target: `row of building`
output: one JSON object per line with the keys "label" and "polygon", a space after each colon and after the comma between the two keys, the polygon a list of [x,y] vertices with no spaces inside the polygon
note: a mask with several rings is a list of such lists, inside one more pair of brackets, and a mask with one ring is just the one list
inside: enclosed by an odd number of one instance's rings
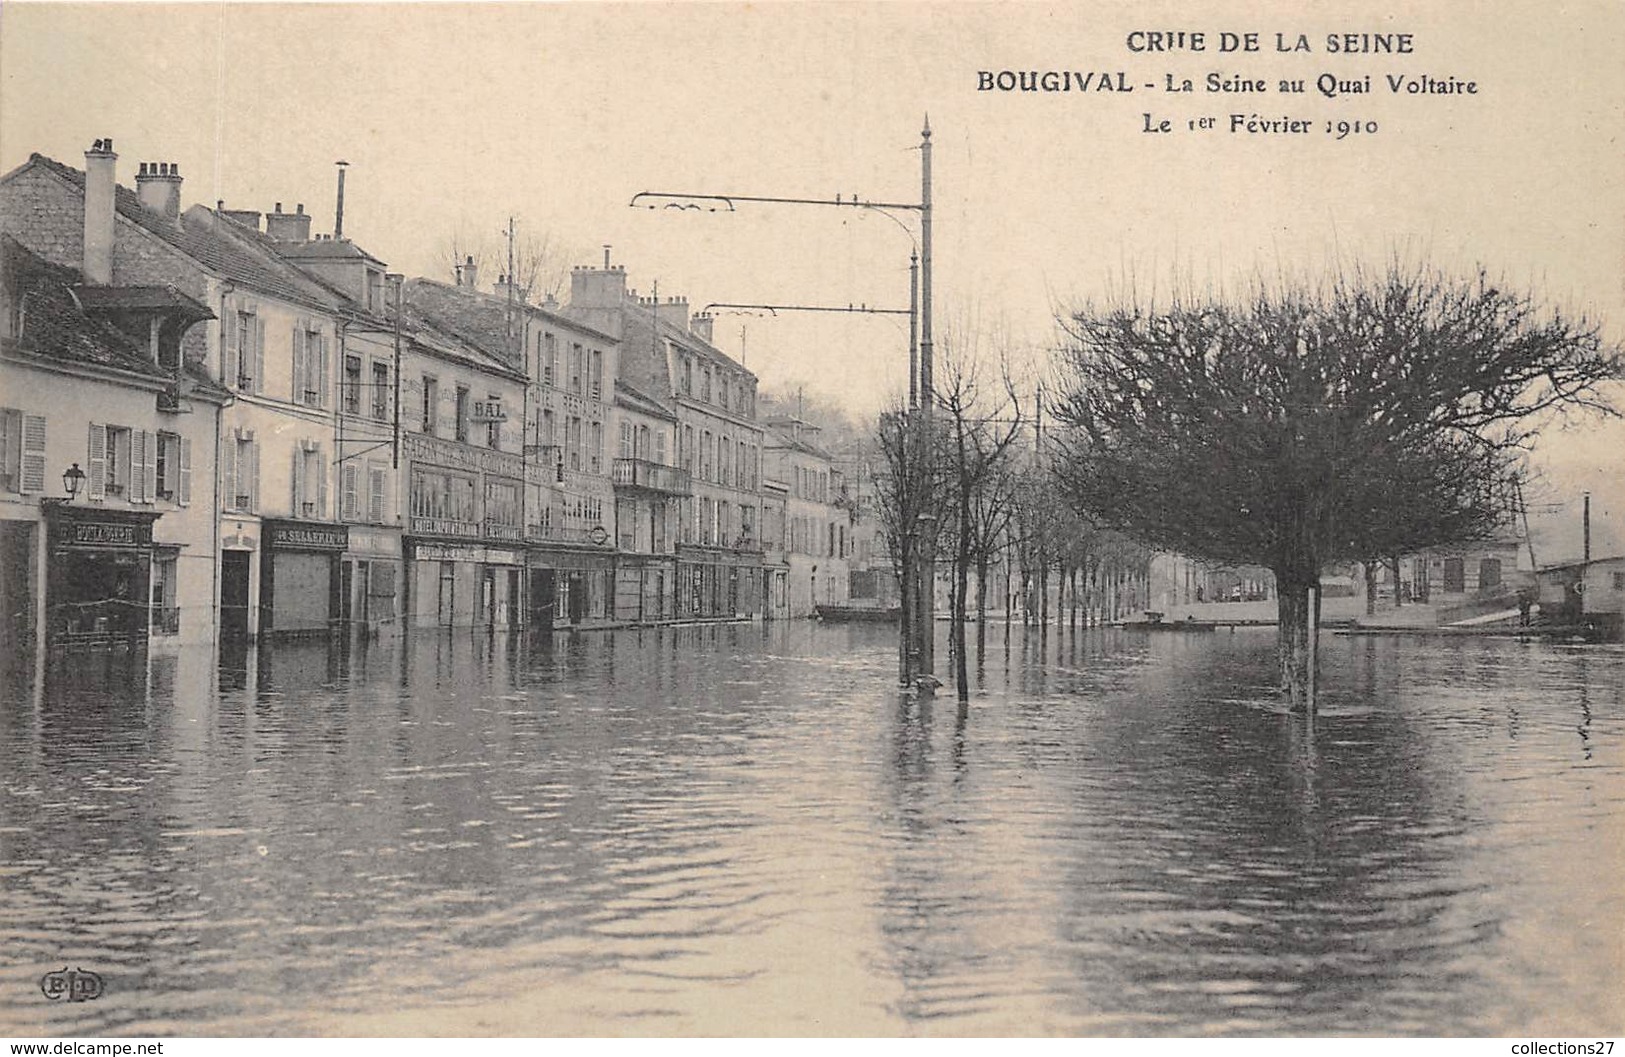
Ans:
{"label": "row of building", "polygon": [[451,283],[402,277],[343,234],[342,176],[333,234],[313,234],[310,213],[182,206],[179,165],[141,162],[131,189],[119,183],[113,141],[97,140],[79,169],[38,154],[0,179],[4,314],[0,336],[0,652],[38,646],[44,654],[113,646],[252,640],[258,636],[428,626],[538,629],[720,619],[799,617],[848,598],[856,507],[839,468],[807,422],[757,416],[757,377],[712,344],[711,318],[680,299],[640,297],[611,259],[572,271],[568,302],[531,303],[506,277],[487,289],[469,260]]}

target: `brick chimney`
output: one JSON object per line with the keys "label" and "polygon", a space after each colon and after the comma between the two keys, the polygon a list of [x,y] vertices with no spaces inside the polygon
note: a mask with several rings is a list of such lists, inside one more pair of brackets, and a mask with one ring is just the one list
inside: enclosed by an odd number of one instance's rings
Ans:
{"label": "brick chimney", "polygon": [[302,203],[296,206],[296,211],[292,213],[283,213],[282,202],[276,202],[274,211],[265,215],[265,234],[273,240],[284,242],[310,242],[311,217],[305,211]]}
{"label": "brick chimney", "polygon": [[85,154],[84,226],[83,235],[83,272],[87,285],[110,285],[112,281],[117,156],[113,149],[113,140],[97,139]]}
{"label": "brick chimney", "polygon": [[136,178],[137,193],[142,206],[149,211],[173,221],[178,221],[182,178],[177,163],[142,162]]}
{"label": "brick chimney", "polygon": [[673,296],[655,305],[657,317],[662,320],[682,331],[688,331],[690,327],[689,305],[686,297]]}
{"label": "brick chimney", "polygon": [[617,265],[600,269],[586,266],[578,266],[572,269],[570,303],[572,307],[591,308],[620,308],[628,297],[625,267]]}
{"label": "brick chimney", "polygon": [[458,288],[473,291],[478,289],[478,267],[472,256],[467,256],[464,263],[458,266],[456,270],[456,284]]}
{"label": "brick chimney", "polygon": [[494,292],[497,297],[507,299],[511,291],[513,300],[518,303],[524,303],[527,299],[527,294],[523,287],[512,281],[510,276],[502,275],[494,286]]}
{"label": "brick chimney", "polygon": [[689,330],[708,344],[713,342],[713,327],[714,317],[709,313],[701,312],[692,316],[689,322]]}
{"label": "brick chimney", "polygon": [[260,230],[261,213],[255,210],[227,209],[223,200],[219,200],[216,207],[219,214],[232,222],[256,231]]}

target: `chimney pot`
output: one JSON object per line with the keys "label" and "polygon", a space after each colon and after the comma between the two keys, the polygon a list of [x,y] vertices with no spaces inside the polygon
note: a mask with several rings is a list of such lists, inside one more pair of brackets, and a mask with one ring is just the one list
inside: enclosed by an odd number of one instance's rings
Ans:
{"label": "chimney pot", "polygon": [[302,203],[296,205],[296,214],[304,214],[304,207]]}
{"label": "chimney pot", "polygon": [[283,204],[279,201],[275,203],[274,212],[279,214],[283,212]]}

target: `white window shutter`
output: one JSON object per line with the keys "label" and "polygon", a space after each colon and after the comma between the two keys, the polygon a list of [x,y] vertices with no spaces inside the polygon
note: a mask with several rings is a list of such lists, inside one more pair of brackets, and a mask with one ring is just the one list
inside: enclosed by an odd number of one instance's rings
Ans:
{"label": "white window shutter", "polygon": [[240,455],[242,446],[239,439],[234,435],[230,442],[223,446],[223,454],[221,470],[222,482],[221,504],[223,509],[230,510],[238,508],[236,500],[238,483]]}
{"label": "white window shutter", "polygon": [[46,416],[24,415],[22,419],[19,491],[25,493],[45,491],[45,472]]}
{"label": "white window shutter", "polygon": [[292,361],[290,397],[294,403],[304,403],[303,391],[307,386],[307,359],[308,353],[305,328],[302,321],[296,320],[292,330]]}
{"label": "white window shutter", "polygon": [[318,444],[315,448],[317,475],[316,517],[326,520],[328,514],[329,468],[322,447]]}
{"label": "white window shutter", "polygon": [[302,501],[304,500],[303,473],[305,454],[303,441],[294,447],[291,456],[291,471],[290,475],[291,489],[291,516],[296,517],[302,516]]}
{"label": "white window shutter", "polygon": [[368,520],[374,523],[383,523],[384,519],[385,495],[385,485],[386,479],[384,469],[373,467],[369,471],[369,482],[370,486]]}
{"label": "white window shutter", "polygon": [[235,389],[238,379],[238,363],[239,351],[236,346],[237,322],[237,314],[235,310],[227,309],[222,313],[220,337],[222,384]]}
{"label": "white window shutter", "polygon": [[317,373],[315,383],[315,388],[317,392],[317,406],[324,408],[328,407],[329,353],[328,339],[326,333],[319,333],[317,337],[318,352],[317,361]]}
{"label": "white window shutter", "polygon": [[99,500],[105,497],[107,446],[107,429],[105,425],[92,423],[89,427],[88,449],[88,463],[87,498]]}
{"label": "white window shutter", "polygon": [[128,499],[134,503],[142,503],[147,501],[147,495],[144,489],[146,481],[147,435],[145,431],[133,429],[129,431],[129,472],[127,486]]}
{"label": "white window shutter", "polygon": [[357,521],[358,487],[358,467],[352,462],[346,462],[341,469],[341,500],[340,519],[346,521]]}
{"label": "white window shutter", "polygon": [[256,513],[259,511],[260,479],[260,444],[255,440],[248,443],[249,464],[249,486],[247,493],[249,500],[249,510]]}
{"label": "white window shutter", "polygon": [[157,434],[150,432],[145,432],[146,444],[146,453],[144,487],[144,500],[149,503],[155,502],[157,493],[157,480],[156,476],[158,457],[158,447],[160,440]]}
{"label": "white window shutter", "polygon": [[177,498],[179,505],[186,506],[190,504],[191,498],[191,477],[192,473],[191,458],[191,441],[186,438],[180,438],[178,445],[178,454],[179,464]]}
{"label": "white window shutter", "polygon": [[263,393],[265,369],[264,356],[265,334],[265,321],[262,315],[256,314],[255,318],[254,351],[254,375],[252,389],[254,393]]}

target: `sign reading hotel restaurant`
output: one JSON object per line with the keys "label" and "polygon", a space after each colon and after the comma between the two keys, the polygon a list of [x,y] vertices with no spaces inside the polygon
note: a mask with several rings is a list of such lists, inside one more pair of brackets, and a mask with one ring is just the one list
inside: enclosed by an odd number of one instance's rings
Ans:
{"label": "sign reading hotel restaurant", "polygon": [[266,520],[264,524],[268,545],[275,548],[344,551],[348,546],[348,530],[346,526],[313,525],[303,523]]}

